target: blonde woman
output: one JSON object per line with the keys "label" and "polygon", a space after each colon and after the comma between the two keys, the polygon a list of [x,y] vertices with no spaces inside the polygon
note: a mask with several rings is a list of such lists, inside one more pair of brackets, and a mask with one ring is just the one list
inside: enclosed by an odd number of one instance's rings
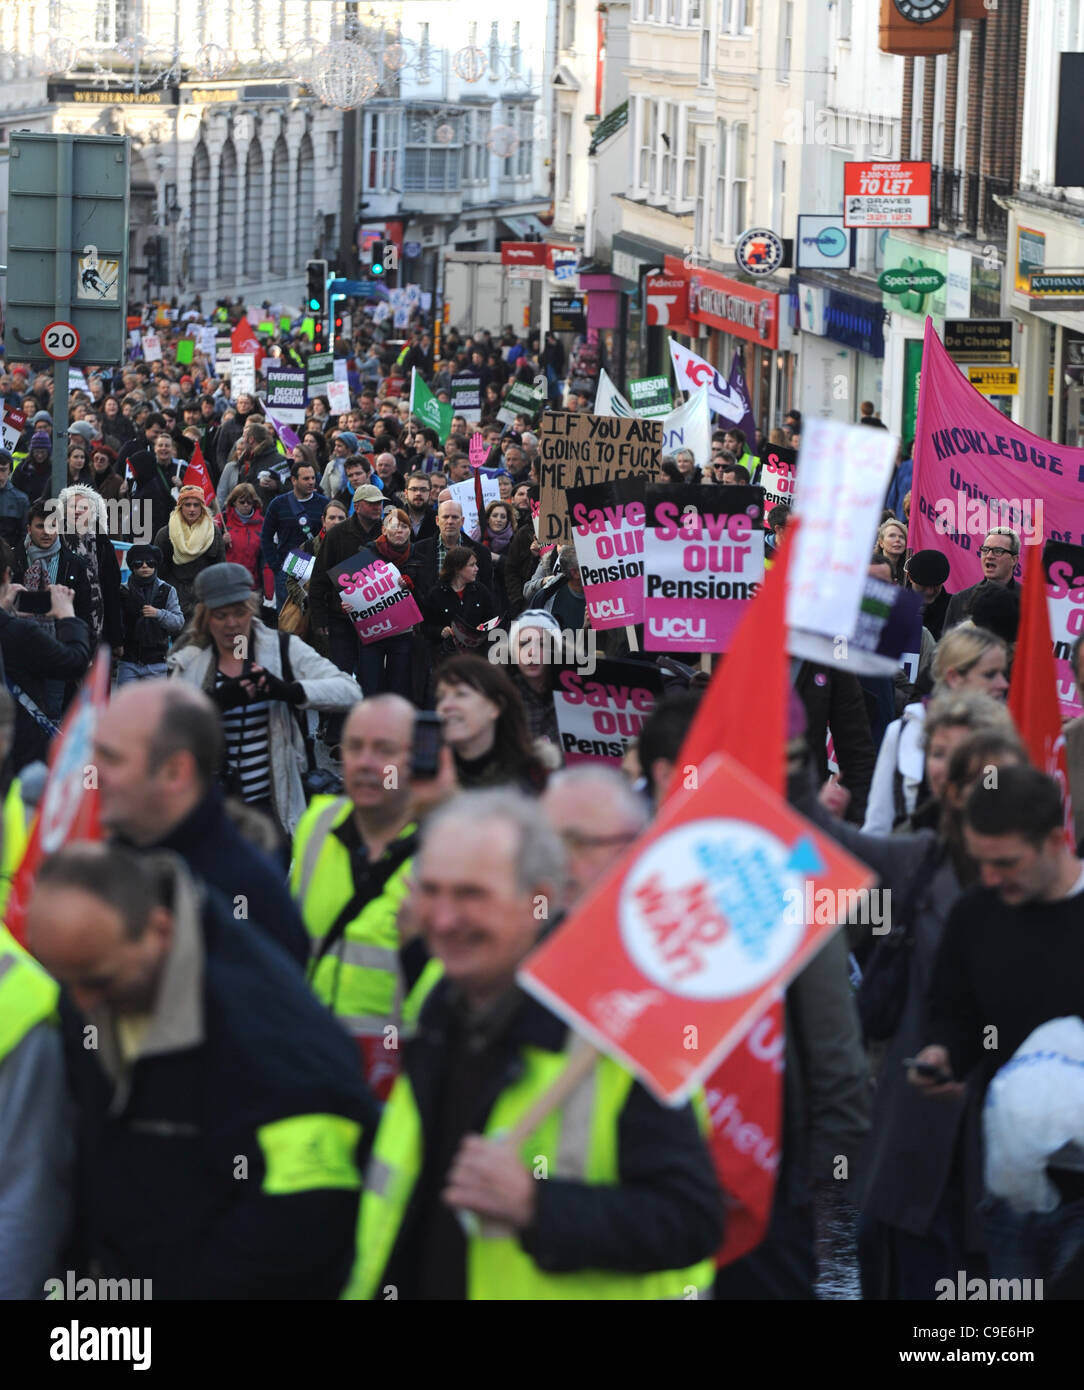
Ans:
{"label": "blonde woman", "polygon": [[163,558],[158,577],[175,587],[186,622],[190,619],[195,607],[194,585],[197,578],[207,567],[224,561],[225,549],[222,532],[215,525],[201,488],[193,485],[184,485],[179,490],[176,505],[167,524],[158,531],[153,541]]}
{"label": "blonde woman", "polygon": [[[926,707],[921,700],[905,707],[902,717],[890,725],[881,744],[869,794],[863,829],[869,833],[886,834],[914,813],[924,778],[923,732]],[[1004,702],[1008,689],[1008,647],[998,636],[968,622],[946,632],[938,645],[933,659],[934,696],[945,692],[977,691]]]}
{"label": "blonde woman", "polygon": [[877,548],[872,563],[887,563],[892,573],[892,582],[901,586],[905,583],[904,569],[907,547],[907,526],[895,519],[888,519],[879,526],[877,538]]}

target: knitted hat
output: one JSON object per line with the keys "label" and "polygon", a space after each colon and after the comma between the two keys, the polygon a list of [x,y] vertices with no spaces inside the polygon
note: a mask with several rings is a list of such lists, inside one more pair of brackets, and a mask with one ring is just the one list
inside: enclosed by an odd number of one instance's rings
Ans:
{"label": "knitted hat", "polygon": [[529,628],[536,628],[551,632],[556,638],[560,639],[562,631],[560,624],[550,613],[539,609],[531,609],[524,612],[517,617],[511,625],[509,635],[510,641],[514,642],[522,630]]}
{"label": "knitted hat", "polygon": [[31,450],[38,448],[51,452],[52,444],[52,439],[50,434],[44,431],[36,431],[32,436],[30,443]]}
{"label": "knitted hat", "polygon": [[246,600],[254,593],[253,578],[246,567],[234,563],[223,562],[210,566],[201,572],[196,579],[194,589],[196,600],[212,610]]}
{"label": "knitted hat", "polygon": [[134,571],[142,562],[150,562],[156,570],[160,567],[162,559],[161,551],[156,546],[144,544],[134,544],[129,549],[126,556],[127,564],[130,571]]}
{"label": "knitted hat", "polygon": [[353,432],[347,431],[339,432],[337,439],[343,443],[351,454],[356,453],[358,446],[358,438]]}
{"label": "knitted hat", "polygon": [[179,506],[184,501],[190,498],[197,498],[202,504],[207,505],[202,487],[190,484],[181,486],[178,492],[177,502]]}
{"label": "knitted hat", "polygon": [[88,444],[93,441],[95,434],[95,427],[88,422],[84,421],[75,421],[69,427],[69,436],[73,434],[82,436]]}
{"label": "knitted hat", "polygon": [[913,583],[926,587],[932,587],[946,582],[950,573],[950,565],[948,559],[939,551],[933,549],[917,550],[906,564],[906,572]]}

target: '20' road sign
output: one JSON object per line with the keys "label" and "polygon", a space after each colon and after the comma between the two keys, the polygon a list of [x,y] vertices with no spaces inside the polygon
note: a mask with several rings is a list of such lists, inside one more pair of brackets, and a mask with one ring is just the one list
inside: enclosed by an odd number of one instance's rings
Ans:
{"label": "'20' road sign", "polygon": [[77,352],[80,344],[80,337],[74,326],[61,320],[48,325],[42,332],[40,340],[43,351],[53,360],[67,360]]}

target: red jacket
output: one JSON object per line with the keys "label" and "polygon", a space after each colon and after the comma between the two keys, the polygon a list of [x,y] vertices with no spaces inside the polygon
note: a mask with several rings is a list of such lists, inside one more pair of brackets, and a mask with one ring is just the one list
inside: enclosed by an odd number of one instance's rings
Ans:
{"label": "red jacket", "polygon": [[270,578],[270,591],[267,586],[269,574],[262,559],[260,543],[263,523],[263,513],[257,510],[247,524],[241,521],[233,507],[228,507],[224,515],[216,518],[216,524],[222,526],[225,532],[226,558],[229,562],[243,565],[252,574],[256,589],[266,597],[274,595],[274,580]]}

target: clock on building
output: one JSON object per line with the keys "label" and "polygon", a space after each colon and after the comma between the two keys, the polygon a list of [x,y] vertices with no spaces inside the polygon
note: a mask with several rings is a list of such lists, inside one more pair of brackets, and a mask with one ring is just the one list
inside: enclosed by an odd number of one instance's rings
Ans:
{"label": "clock on building", "polygon": [[950,7],[953,0],[893,0],[896,9],[902,18],[913,23],[924,24],[942,17]]}

